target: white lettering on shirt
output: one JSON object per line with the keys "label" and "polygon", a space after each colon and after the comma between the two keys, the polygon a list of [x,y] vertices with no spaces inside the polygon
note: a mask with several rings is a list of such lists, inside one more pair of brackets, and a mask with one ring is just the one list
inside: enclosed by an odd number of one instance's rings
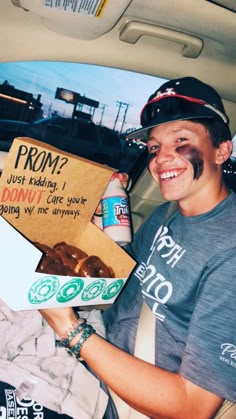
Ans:
{"label": "white lettering on shirt", "polygon": [[173,293],[173,285],[169,279],[164,276],[160,271],[159,273],[158,257],[165,261],[165,263],[173,269],[183,256],[186,250],[174,241],[170,234],[167,226],[161,226],[156,233],[150,247],[150,253],[146,263],[142,262],[136,269],[135,276],[139,278],[142,286],[142,293],[144,297],[148,299],[151,304],[153,312],[159,320],[164,321],[165,319],[165,314],[163,314],[163,307],[167,307],[167,304]]}

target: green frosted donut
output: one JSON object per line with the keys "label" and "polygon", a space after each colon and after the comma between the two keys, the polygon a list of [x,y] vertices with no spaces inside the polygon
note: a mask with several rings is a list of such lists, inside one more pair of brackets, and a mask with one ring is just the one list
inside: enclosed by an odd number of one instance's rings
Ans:
{"label": "green frosted donut", "polygon": [[34,283],[29,290],[28,295],[28,300],[33,304],[43,303],[47,301],[55,295],[58,290],[60,283],[57,277],[55,276],[48,276],[41,278]]}
{"label": "green frosted donut", "polygon": [[102,299],[107,300],[108,300],[114,297],[118,294],[122,287],[124,283],[125,282],[121,279],[119,279],[115,281],[108,285],[106,289],[104,290],[102,295]]}
{"label": "green frosted donut", "polygon": [[80,278],[74,278],[63,285],[60,289],[57,295],[57,301],[61,303],[67,302],[73,299],[80,293],[83,288],[84,284],[84,281]]}
{"label": "green frosted donut", "polygon": [[106,286],[106,280],[104,279],[99,279],[94,281],[85,288],[82,294],[82,297],[81,297],[83,301],[88,301],[93,299],[100,295],[103,291]]}

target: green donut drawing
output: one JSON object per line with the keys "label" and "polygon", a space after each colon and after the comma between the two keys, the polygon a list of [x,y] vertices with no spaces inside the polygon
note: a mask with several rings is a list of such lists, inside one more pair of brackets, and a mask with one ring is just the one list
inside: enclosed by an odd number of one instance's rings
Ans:
{"label": "green donut drawing", "polygon": [[122,287],[124,283],[125,282],[121,279],[119,279],[115,281],[107,286],[107,288],[103,291],[102,298],[102,299],[107,300],[108,300],[114,297],[118,294]]}
{"label": "green donut drawing", "polygon": [[80,293],[83,288],[84,284],[84,281],[80,278],[74,278],[63,285],[60,289],[56,297],[58,302],[62,303],[67,302],[73,299]]}
{"label": "green donut drawing", "polygon": [[33,304],[38,304],[43,303],[47,301],[55,295],[59,288],[60,283],[57,277],[55,276],[47,276],[42,278],[41,278],[34,283],[31,287],[28,292],[28,300]]}
{"label": "green donut drawing", "polygon": [[83,301],[89,301],[95,298],[101,294],[106,286],[106,280],[104,279],[99,279],[94,281],[85,288],[83,292],[81,297]]}

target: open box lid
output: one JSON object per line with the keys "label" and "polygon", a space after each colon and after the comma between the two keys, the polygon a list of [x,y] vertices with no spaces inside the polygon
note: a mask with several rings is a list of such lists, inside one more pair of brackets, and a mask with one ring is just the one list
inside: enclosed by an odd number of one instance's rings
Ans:
{"label": "open box lid", "polygon": [[[0,214],[30,240],[36,236],[38,241],[51,245],[60,240],[62,230],[66,231],[67,240],[71,244],[75,244],[75,238],[84,231],[93,214],[114,171],[112,168],[66,153],[47,144],[28,138],[15,138],[10,150],[0,181]],[[50,237],[54,238],[52,243]]]}

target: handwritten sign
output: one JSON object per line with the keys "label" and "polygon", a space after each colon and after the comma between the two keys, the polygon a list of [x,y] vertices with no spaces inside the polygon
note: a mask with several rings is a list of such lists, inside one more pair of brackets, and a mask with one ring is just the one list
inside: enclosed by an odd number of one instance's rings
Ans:
{"label": "handwritten sign", "polygon": [[43,241],[49,245],[60,239],[62,229],[65,230],[70,244],[75,244],[75,237],[83,232],[92,216],[114,170],[112,169],[66,153],[35,140],[24,138],[14,139],[0,182],[0,215],[7,219],[20,231],[32,240]]}

